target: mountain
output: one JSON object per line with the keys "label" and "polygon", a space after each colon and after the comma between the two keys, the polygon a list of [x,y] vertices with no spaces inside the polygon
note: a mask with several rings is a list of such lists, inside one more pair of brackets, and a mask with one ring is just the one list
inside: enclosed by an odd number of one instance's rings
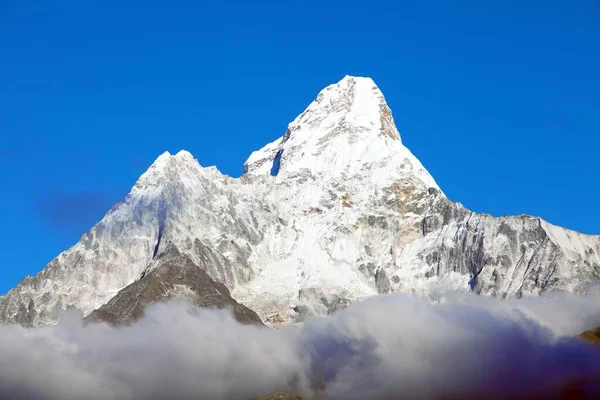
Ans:
{"label": "mountain", "polygon": [[[505,298],[532,295],[558,290],[583,294],[600,280],[600,236],[585,235],[555,226],[532,216],[499,217],[474,213],[447,198],[423,165],[403,144],[383,94],[370,78],[345,76],[339,83],[328,86],[288,127],[283,136],[250,155],[240,178],[224,176],[214,167],[202,167],[189,152],[163,153],[136,183],[123,202],[114,206],[79,242],[53,260],[36,276],[26,278],[0,300],[0,322],[39,325],[55,322],[58,311],[73,306],[88,314],[102,306],[123,309],[122,293],[144,292],[142,283],[147,276],[163,279],[174,269],[194,265],[207,272],[209,278],[226,287],[234,300],[255,311],[263,321],[273,324],[304,320],[308,315],[332,313],[363,297],[396,291],[409,292],[436,298],[448,290],[472,291],[479,294]],[[174,263],[168,253],[175,247],[184,264]]]}
{"label": "mountain", "polygon": [[143,316],[145,309],[150,305],[156,302],[178,297],[185,297],[198,307],[217,308],[229,308],[238,322],[248,324],[263,325],[261,319],[255,312],[240,304],[232,298],[228,289],[222,284],[214,281],[204,270],[193,263],[188,257],[181,255],[172,244],[167,252],[163,253],[160,266],[122,290],[106,304],[94,311],[85,318],[89,322],[96,322],[101,321],[116,325],[133,323]]}

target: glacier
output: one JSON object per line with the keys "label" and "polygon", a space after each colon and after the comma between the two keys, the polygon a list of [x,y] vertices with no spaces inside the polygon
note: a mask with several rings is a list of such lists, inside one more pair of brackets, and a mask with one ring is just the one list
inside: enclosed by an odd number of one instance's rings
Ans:
{"label": "glacier", "polygon": [[324,89],[286,129],[283,136],[251,154],[244,165],[244,173],[239,179],[226,176],[213,167],[202,167],[188,151],[161,154],[135,184],[122,203],[115,205],[79,242],[56,257],[37,275],[29,276],[0,299],[0,322],[36,326],[55,323],[61,311],[73,307],[88,315],[108,302],[122,289],[163,266],[164,253],[175,249],[217,282],[226,286],[235,300],[256,312],[265,323],[275,326],[302,321],[309,316],[331,314],[364,297],[393,292],[413,293],[436,300],[448,292],[462,291],[503,298],[517,298],[555,291],[585,293],[600,282],[600,236],[586,235],[559,227],[529,215],[498,217],[475,213],[448,198],[418,159],[405,147],[383,94],[371,78],[348,76]]}

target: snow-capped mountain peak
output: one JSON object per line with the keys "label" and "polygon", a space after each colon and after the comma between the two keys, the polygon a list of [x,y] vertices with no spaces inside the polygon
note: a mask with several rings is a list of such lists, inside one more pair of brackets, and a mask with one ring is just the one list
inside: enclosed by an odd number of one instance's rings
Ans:
{"label": "snow-capped mountain peak", "polygon": [[343,177],[365,179],[379,187],[404,179],[409,175],[418,179],[427,187],[439,188],[433,179],[418,160],[402,143],[391,112],[381,91],[371,78],[346,76],[339,82],[329,86],[320,92],[315,100],[291,123],[283,136],[259,150],[252,153],[245,164],[246,173],[254,175],[269,175],[288,177],[300,174],[309,174],[322,180]]}
{"label": "snow-capped mountain peak", "polygon": [[245,164],[246,174],[239,179],[224,176],[214,167],[203,168],[189,152],[162,153],[136,183],[123,203],[116,205],[78,243],[55,258],[42,272],[25,280],[0,299],[0,321],[34,326],[56,321],[55,311],[75,307],[87,314],[107,303],[126,287],[138,281],[136,292],[162,273],[179,277],[178,264],[166,266],[166,261],[178,254],[206,272],[210,279],[227,287],[233,298],[256,312],[265,321],[275,323],[304,319],[307,315],[332,313],[365,296],[396,291],[436,296],[447,290],[462,290],[500,297],[516,297],[556,290],[584,293],[589,285],[600,282],[600,237],[578,234],[527,216],[495,218],[485,214],[476,214],[446,198],[420,162],[403,144],[383,95],[371,79],[346,76],[339,82],[324,89],[278,140],[253,153]]}
{"label": "snow-capped mountain peak", "polygon": [[149,194],[153,191],[160,191],[165,185],[180,184],[186,184],[191,180],[195,180],[195,176],[203,169],[191,153],[184,149],[173,155],[167,151],[161,154],[154,162],[145,173],[141,175],[132,190],[131,194]]}
{"label": "snow-capped mountain peak", "polygon": [[[315,100],[290,125],[290,136],[286,140],[300,140],[309,138],[302,138],[302,134],[313,136],[317,136],[319,140],[328,140],[323,134],[341,134],[356,135],[361,133],[366,135],[384,133],[393,140],[399,139],[399,135],[392,122],[391,127],[381,123],[392,114],[387,105],[383,94],[371,78],[346,76],[340,81],[327,87],[320,92]],[[345,127],[355,128],[350,130],[344,130]],[[303,132],[296,135],[295,130]],[[385,132],[385,128],[392,128]]]}

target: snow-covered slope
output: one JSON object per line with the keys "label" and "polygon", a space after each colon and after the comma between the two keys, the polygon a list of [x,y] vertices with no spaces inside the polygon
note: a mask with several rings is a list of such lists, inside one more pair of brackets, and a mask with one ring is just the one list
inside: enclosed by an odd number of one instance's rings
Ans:
{"label": "snow-covered slope", "polygon": [[425,296],[438,296],[446,290],[470,290],[487,295],[516,297],[554,290],[582,292],[600,279],[600,237],[579,234],[528,216],[496,218],[471,212],[458,203],[448,200],[417,158],[403,144],[383,95],[370,78],[347,77],[323,90],[301,115],[294,120],[281,138],[252,153],[245,164],[245,174],[237,179],[227,177],[213,167],[204,168],[187,152],[161,155],[136,184],[123,203],[115,206],[80,242],[57,257],[39,275],[29,277],[0,300],[0,321],[36,325],[54,322],[57,310],[72,306],[88,313],[106,303],[120,290],[161,265],[161,254],[170,242],[217,281],[226,285],[235,299],[254,310],[267,322],[277,323],[303,319],[306,315],[331,313],[362,297],[393,291],[415,292]]}

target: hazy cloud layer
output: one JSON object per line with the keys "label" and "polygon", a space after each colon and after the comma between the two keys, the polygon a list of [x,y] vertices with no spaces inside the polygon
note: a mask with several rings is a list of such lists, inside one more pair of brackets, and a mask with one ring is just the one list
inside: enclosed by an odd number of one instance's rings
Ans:
{"label": "hazy cloud layer", "polygon": [[584,324],[600,324],[600,298],[596,296],[580,297],[566,295],[517,301],[503,301],[473,296],[458,296],[444,303],[435,304],[405,295],[390,295],[371,298],[331,317],[313,318],[301,329],[287,334],[269,329],[237,324],[228,312],[195,309],[182,300],[152,306],[145,317],[133,326],[114,329],[104,325],[83,325],[75,314],[67,315],[57,327],[26,329],[16,326],[0,326],[0,398],[55,399],[246,399],[287,387],[306,390],[311,385],[325,387],[328,399],[389,399],[498,398],[529,393],[545,395],[571,381],[586,377],[600,378],[600,349],[576,339],[557,336],[589,327]]}

